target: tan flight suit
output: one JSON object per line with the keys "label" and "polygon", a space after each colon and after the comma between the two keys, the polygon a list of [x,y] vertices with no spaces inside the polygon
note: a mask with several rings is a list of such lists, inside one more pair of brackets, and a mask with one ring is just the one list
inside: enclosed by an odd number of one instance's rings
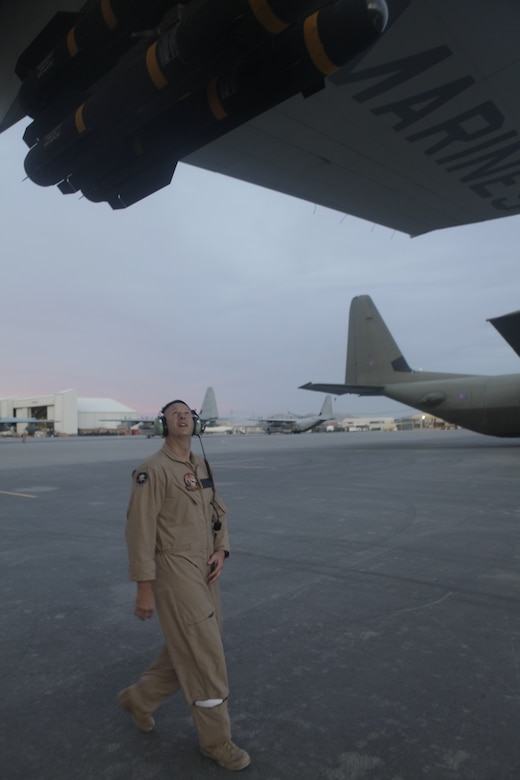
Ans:
{"label": "tan flight suit", "polygon": [[[128,549],[130,579],[134,581],[153,580],[156,608],[166,643],[134,688],[137,703],[145,712],[153,712],[164,698],[181,689],[189,703],[201,746],[211,746],[231,739],[227,706],[228,686],[226,666],[221,637],[221,610],[218,584],[207,585],[210,568],[207,563],[214,551],[223,550],[229,555],[229,546],[226,522],[226,507],[215,493],[215,504],[222,527],[216,533],[213,528],[214,511],[212,505],[214,495],[203,458],[190,453],[190,463],[181,460],[165,443],[160,451],[140,465],[132,474],[132,489],[127,512],[126,539]],[[211,708],[194,705],[196,701],[206,701],[212,699],[223,699],[223,703]]]}

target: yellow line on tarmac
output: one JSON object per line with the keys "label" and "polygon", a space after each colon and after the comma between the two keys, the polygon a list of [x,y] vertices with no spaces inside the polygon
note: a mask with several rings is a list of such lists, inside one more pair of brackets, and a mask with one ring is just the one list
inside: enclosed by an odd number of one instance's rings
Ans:
{"label": "yellow line on tarmac", "polygon": [[32,498],[36,498],[37,496],[29,494],[13,492],[5,491],[1,491],[0,489],[0,494],[2,494],[21,497]]}

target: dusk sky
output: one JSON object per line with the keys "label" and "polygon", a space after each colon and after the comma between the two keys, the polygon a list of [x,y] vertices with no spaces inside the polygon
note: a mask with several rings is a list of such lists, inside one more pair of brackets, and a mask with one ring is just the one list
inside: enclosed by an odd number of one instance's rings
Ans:
{"label": "dusk sky", "polygon": [[[1,319],[2,367],[0,396],[35,396],[75,387],[79,396],[111,397],[144,415],[153,415],[168,400],[180,396],[199,409],[207,386],[214,386],[221,417],[257,416],[289,411],[301,414],[320,410],[324,395],[297,389],[304,382],[344,382],[348,309],[353,295],[370,294],[412,368],[490,374],[520,372],[518,357],[485,319],[520,309],[519,217],[445,230],[415,238],[302,201],[181,164],[171,186],[122,212],[22,180],[25,148],[21,123],[0,137],[2,161],[2,286]],[[343,396],[332,403],[342,413],[359,414],[406,409],[385,399]]]}

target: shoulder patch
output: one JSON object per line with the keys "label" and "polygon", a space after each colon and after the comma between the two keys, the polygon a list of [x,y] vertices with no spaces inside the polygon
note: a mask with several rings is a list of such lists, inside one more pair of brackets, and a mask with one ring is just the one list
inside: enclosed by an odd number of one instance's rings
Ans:
{"label": "shoulder patch", "polygon": [[137,485],[141,485],[145,484],[148,480],[148,473],[146,472],[139,472],[136,476],[135,481]]}

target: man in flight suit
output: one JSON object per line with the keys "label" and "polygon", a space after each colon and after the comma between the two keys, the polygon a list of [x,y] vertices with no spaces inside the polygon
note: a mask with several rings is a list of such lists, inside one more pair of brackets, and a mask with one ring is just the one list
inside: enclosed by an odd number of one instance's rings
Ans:
{"label": "man in flight suit", "polygon": [[204,459],[191,453],[191,437],[201,424],[199,419],[183,401],[172,401],[164,407],[160,419],[165,439],[162,449],[144,462],[133,472],[131,494],[127,512],[126,539],[128,551],[130,579],[138,583],[134,613],[141,621],[151,618],[156,608],[166,643],[138,682],[119,693],[119,704],[131,714],[135,724],[143,731],[151,731],[155,724],[151,714],[166,697],[181,689],[190,706],[202,753],[226,769],[241,770],[250,764],[250,756],[232,742],[227,703],[229,693],[226,666],[221,636],[221,619],[218,581],[229,550],[225,507],[215,489],[211,473]]}

